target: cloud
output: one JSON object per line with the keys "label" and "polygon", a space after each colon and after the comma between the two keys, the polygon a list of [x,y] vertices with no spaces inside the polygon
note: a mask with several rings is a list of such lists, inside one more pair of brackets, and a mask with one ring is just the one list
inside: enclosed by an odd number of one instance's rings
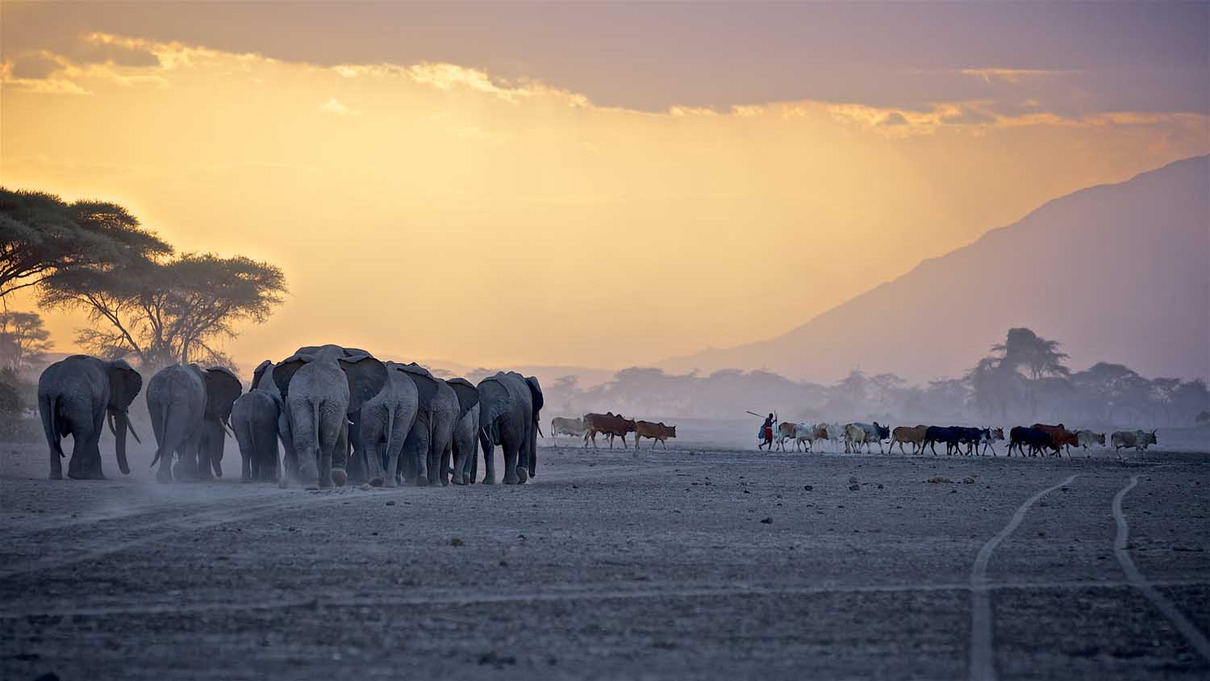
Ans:
{"label": "cloud", "polygon": [[960,74],[977,77],[988,84],[997,81],[1015,84],[1019,83],[1026,79],[1072,76],[1083,75],[1081,70],[1020,69],[1008,68],[968,68],[959,70]]}
{"label": "cloud", "polygon": [[319,107],[320,111],[327,113],[344,116],[353,116],[360,115],[360,111],[352,109],[342,103],[334,97],[332,97]]}
{"label": "cloud", "polygon": [[878,122],[878,125],[883,126],[891,126],[908,125],[908,122],[905,116],[901,113],[897,111],[893,111],[886,115],[882,120]]}

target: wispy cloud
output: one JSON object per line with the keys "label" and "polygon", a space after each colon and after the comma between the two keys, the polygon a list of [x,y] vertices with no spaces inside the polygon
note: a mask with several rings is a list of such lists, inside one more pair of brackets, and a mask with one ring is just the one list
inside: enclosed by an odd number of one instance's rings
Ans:
{"label": "wispy cloud", "polygon": [[1015,84],[1019,83],[1026,79],[1064,77],[1081,75],[1083,71],[1077,70],[1025,69],[992,67],[990,68],[969,68],[960,70],[960,74],[976,77],[989,84],[998,81]]}
{"label": "wispy cloud", "polygon": [[360,111],[351,108],[347,106],[333,96],[320,106],[319,110],[326,113],[344,116],[353,116],[360,115]]}

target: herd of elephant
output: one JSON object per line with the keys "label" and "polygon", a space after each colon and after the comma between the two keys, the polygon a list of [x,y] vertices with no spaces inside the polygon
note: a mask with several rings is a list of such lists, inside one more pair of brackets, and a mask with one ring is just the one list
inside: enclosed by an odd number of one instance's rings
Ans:
{"label": "herd of elephant", "polygon": [[[364,350],[333,345],[303,347],[281,362],[264,361],[256,368],[250,389],[245,393],[238,377],[227,368],[177,364],[160,369],[148,382],[145,396],[157,446],[152,464],[159,482],[206,480],[220,475],[225,435],[229,429],[238,442],[242,460],[242,479],[317,488],[353,483],[392,487],[411,481],[418,485],[476,482],[480,447],[485,465],[484,484],[495,483],[494,446],[504,449],[504,484],[520,484],[536,474],[538,423],[544,397],[537,378],[503,371],[474,384],[462,378],[442,380],[419,365],[380,361]],[[82,479],[104,478],[98,443],[107,417],[114,436],[119,469],[127,475],[126,435],[138,437],[128,416],[129,407],[142,388],[142,376],[125,361],[75,355],[50,365],[39,378],[38,404],[50,451],[51,479],[62,479],[62,438],[71,435],[75,441],[67,476]]]}

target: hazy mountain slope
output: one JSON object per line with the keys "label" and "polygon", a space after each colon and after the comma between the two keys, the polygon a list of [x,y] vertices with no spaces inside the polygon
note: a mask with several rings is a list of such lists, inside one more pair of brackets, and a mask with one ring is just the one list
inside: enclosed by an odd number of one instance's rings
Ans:
{"label": "hazy mountain slope", "polygon": [[988,232],[972,244],[940,257],[926,260],[909,273],[830,310],[782,336],[765,341],[668,360],[660,366],[675,371],[765,367],[791,377],[833,380],[857,365],[869,372],[894,371],[913,380],[962,374],[1013,326],[1029,326],[1042,336],[1060,341],[1078,368],[1099,360],[1122,362],[1148,376],[1210,377],[1210,156],[1179,161],[1116,185],[1095,186],[1049,202],[1017,223]]}

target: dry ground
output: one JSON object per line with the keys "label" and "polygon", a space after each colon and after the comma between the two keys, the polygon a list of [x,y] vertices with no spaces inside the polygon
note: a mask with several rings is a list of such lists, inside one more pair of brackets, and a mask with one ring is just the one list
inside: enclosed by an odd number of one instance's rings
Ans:
{"label": "dry ground", "polygon": [[[1210,678],[1204,635],[1210,630],[1210,457],[1154,452],[1123,467],[1110,457],[1048,459],[760,454],[753,451],[544,451],[536,480],[525,486],[311,492],[230,481],[162,486],[148,480],[145,452],[132,455],[135,477],[101,482],[47,481],[42,447],[0,447],[0,679],[31,679],[50,671],[65,679],[138,678],[743,678],[1003,678]],[[1137,566],[1136,584],[1129,582],[1122,560]],[[1132,481],[1117,518],[1112,503]],[[106,472],[118,476],[111,454],[105,454]]]}

